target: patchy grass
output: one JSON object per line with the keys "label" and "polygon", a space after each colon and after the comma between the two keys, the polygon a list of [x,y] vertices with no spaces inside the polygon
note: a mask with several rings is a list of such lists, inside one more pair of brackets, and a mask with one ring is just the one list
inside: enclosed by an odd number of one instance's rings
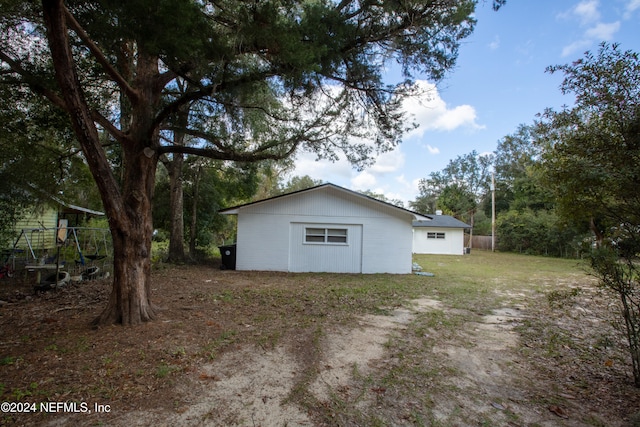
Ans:
{"label": "patchy grass", "polygon": [[[416,256],[414,261],[436,276],[400,275],[303,274],[221,271],[211,266],[169,266],[160,264],[154,272],[153,299],[161,308],[158,321],[132,328],[110,327],[91,330],[89,324],[107,302],[109,283],[87,282],[57,292],[33,296],[28,285],[17,284],[0,289],[0,298],[11,303],[0,308],[0,390],[3,401],[72,400],[111,404],[113,417],[134,409],[156,409],[158,402],[176,402],[176,386],[198,375],[199,367],[246,346],[255,346],[265,352],[281,346],[293,352],[301,367],[294,388],[281,400],[304,409],[318,425],[423,425],[427,426],[488,425],[524,425],[525,421],[505,403],[495,419],[456,404],[464,393],[468,405],[486,405],[486,390],[469,388],[463,372],[452,364],[444,346],[474,351],[474,325],[498,308],[517,307],[527,315],[513,324],[519,340],[514,371],[520,362],[535,367],[537,377],[519,384],[527,392],[526,405],[586,405],[583,425],[596,425],[610,415],[619,421],[631,415],[619,402],[638,402],[637,392],[624,383],[628,373],[619,335],[611,328],[607,311],[611,305],[598,292],[578,261],[475,251],[465,256]],[[318,374],[323,337],[336,328],[353,328],[362,315],[385,315],[419,297],[440,301],[442,306],[417,314],[402,332],[392,334],[385,345],[385,357],[372,372],[363,373],[354,365],[353,382],[348,389],[335,390],[328,401],[320,401],[308,391]],[[4,414],[0,423],[37,425],[45,419],[44,415],[23,416]],[[109,418],[90,420],[110,424]]]}

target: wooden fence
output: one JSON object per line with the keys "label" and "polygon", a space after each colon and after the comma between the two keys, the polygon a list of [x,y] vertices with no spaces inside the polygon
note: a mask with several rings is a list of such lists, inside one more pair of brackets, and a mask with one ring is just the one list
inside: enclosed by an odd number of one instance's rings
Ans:
{"label": "wooden fence", "polygon": [[491,250],[492,248],[492,236],[481,236],[475,235],[472,237],[471,246],[470,243],[470,236],[465,233],[465,247],[470,247],[474,249]]}

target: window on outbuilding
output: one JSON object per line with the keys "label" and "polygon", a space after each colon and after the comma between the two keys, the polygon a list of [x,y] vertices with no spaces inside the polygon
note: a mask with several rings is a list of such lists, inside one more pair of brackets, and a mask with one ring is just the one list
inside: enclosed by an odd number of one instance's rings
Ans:
{"label": "window on outbuilding", "polygon": [[305,243],[320,244],[347,244],[348,233],[346,228],[305,228]]}
{"label": "window on outbuilding", "polygon": [[428,232],[427,234],[427,238],[430,239],[445,239],[445,233],[443,232]]}

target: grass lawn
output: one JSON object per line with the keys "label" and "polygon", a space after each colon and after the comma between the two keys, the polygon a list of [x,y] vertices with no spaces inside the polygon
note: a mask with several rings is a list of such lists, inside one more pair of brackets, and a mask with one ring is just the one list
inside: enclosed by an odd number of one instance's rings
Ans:
{"label": "grass lawn", "polygon": [[[292,376],[285,392],[258,398],[258,405],[277,402],[271,409],[294,408],[314,425],[365,426],[408,425],[440,426],[485,425],[568,425],[623,426],[640,408],[640,395],[632,386],[623,338],[611,325],[615,317],[611,298],[601,293],[580,261],[475,251],[466,256],[418,255],[413,261],[435,276],[405,275],[293,274],[289,273],[221,271],[215,266],[158,266],[153,273],[153,300],[162,308],[158,321],[132,328],[110,327],[93,330],[87,325],[107,303],[109,282],[84,282],[56,292],[33,296],[27,284],[6,285],[0,289],[0,325],[0,392],[4,401],[72,400],[111,405],[112,412],[91,417],[79,413],[71,420],[108,425],[128,425],[134,417],[138,425],[151,425],[165,418],[190,414],[214,390],[223,390],[235,376],[221,378],[220,368],[230,359],[238,376],[259,362],[242,359],[277,354],[275,367]],[[427,305],[411,312],[404,323],[385,332],[381,350],[372,358],[355,359],[347,382],[332,387],[326,396],[313,391],[317,381],[337,369],[338,361],[331,359],[332,339],[355,337],[372,332],[371,323],[392,319],[418,299]],[[189,415],[193,425],[206,419],[209,425],[252,425],[257,422],[238,413],[257,404],[244,401],[235,409],[233,399],[246,399],[249,390],[208,397],[213,408],[204,414]],[[35,425],[60,419],[60,414],[2,414],[0,424]],[[157,413],[159,402],[165,402],[163,412]]]}

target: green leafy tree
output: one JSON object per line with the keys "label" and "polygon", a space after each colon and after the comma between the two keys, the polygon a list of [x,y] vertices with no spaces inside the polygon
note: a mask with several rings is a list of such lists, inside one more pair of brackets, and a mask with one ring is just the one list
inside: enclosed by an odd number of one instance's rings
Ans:
{"label": "green leafy tree", "polygon": [[470,213],[475,211],[477,207],[477,204],[473,193],[463,186],[457,183],[447,185],[441,192],[437,201],[437,207],[446,214],[463,219],[469,217]]}
{"label": "green leafy tree", "polygon": [[254,201],[261,200],[282,194],[283,178],[285,176],[293,170],[294,160],[293,157],[279,160],[271,160],[260,162],[260,166],[257,171],[259,185],[257,190],[250,201]]}
{"label": "green leafy tree", "polygon": [[292,177],[283,185],[279,185],[279,193],[282,194],[289,193],[302,190],[320,185],[324,182],[321,180],[315,180],[306,174],[305,176],[296,176]]}
{"label": "green leafy tree", "polygon": [[[404,126],[401,111],[402,99],[412,90],[411,80],[416,71],[437,81],[455,64],[458,44],[473,31],[475,1],[435,2],[409,1],[362,2],[356,1],[189,1],[149,0],[85,2],[50,0],[38,2],[4,1],[0,18],[0,63],[2,84],[12,84],[41,96],[66,114],[98,188],[111,228],[115,255],[113,288],[107,307],[95,322],[134,324],[156,318],[156,310],[150,299],[150,250],[153,228],[151,212],[157,162],[162,154],[181,153],[242,162],[283,159],[302,149],[312,151],[320,158],[336,159],[341,150],[353,164],[363,167],[369,163],[373,153],[390,150],[400,142]],[[163,131],[176,131],[176,114],[188,103],[199,116],[179,131],[200,141],[193,145],[178,145],[160,137]],[[394,60],[404,72],[404,80],[390,87],[381,77]],[[117,146],[121,161],[114,165],[99,136],[102,129]],[[263,126],[249,126],[243,118],[248,114],[261,114]],[[181,94],[175,83],[179,77],[192,83],[189,91]],[[110,94],[112,102],[102,102]]]}
{"label": "green leafy tree", "polygon": [[560,89],[565,93],[575,93],[577,106],[557,112],[552,110],[547,111],[538,125],[544,151],[542,162],[544,182],[553,192],[561,213],[575,221],[591,224],[592,230],[598,241],[602,242],[611,228],[630,222],[636,224],[640,214],[637,208],[639,204],[638,191],[640,180],[640,162],[637,161],[640,149],[640,71],[637,53],[629,51],[622,52],[617,45],[603,44],[597,54],[588,52],[585,57],[571,64],[549,67],[549,72],[562,72],[566,75]]}
{"label": "green leafy tree", "polygon": [[[199,256],[198,249],[206,249],[212,244],[220,244],[232,238],[234,234],[233,225],[228,217],[217,213],[222,208],[250,201],[258,185],[258,164],[237,164],[190,156],[186,159],[183,177],[184,204],[182,206],[183,211],[185,239],[189,250],[189,259],[196,260]],[[169,235],[175,215],[170,200],[172,191],[167,171],[159,173],[154,197],[155,201],[153,213],[155,227],[162,230],[161,236]]]}
{"label": "green leafy tree", "polygon": [[13,242],[15,222],[22,217],[25,211],[32,210],[41,205],[52,204],[52,195],[67,202],[95,209],[101,209],[101,204],[92,178],[81,155],[73,145],[74,137],[65,116],[38,97],[24,92],[13,86],[0,85],[0,98],[6,103],[4,108],[0,108],[0,189],[0,244],[5,247]]}
{"label": "green leafy tree", "polygon": [[414,211],[425,214],[432,214],[436,212],[438,199],[443,190],[447,184],[447,180],[441,171],[433,172],[429,175],[429,178],[424,178],[419,181],[419,194],[415,200],[409,203],[410,206]]}
{"label": "green leafy tree", "polygon": [[[500,140],[494,153],[494,165],[496,185],[496,201],[498,248],[503,251],[512,251],[539,255],[562,256],[576,256],[585,233],[557,215],[553,195],[544,184],[544,171],[540,168],[541,146],[537,143],[539,136],[535,125],[520,125],[514,133],[506,136]],[[491,201],[486,197],[483,210],[487,216],[491,215]]]}
{"label": "green leafy tree", "polygon": [[530,167],[534,165],[538,161],[540,154],[540,149],[535,143],[536,138],[534,126],[521,124],[514,133],[506,136],[498,141],[497,147],[494,153],[494,167],[496,180],[505,182],[508,186],[512,186],[516,179],[526,177]]}
{"label": "green leafy tree", "polygon": [[371,190],[367,190],[363,191],[359,191],[360,193],[372,198],[394,205],[399,207],[404,208],[404,203],[402,200],[398,199],[392,199],[387,197],[383,194],[381,193],[377,193]]}
{"label": "green leafy tree", "polygon": [[509,252],[516,252],[534,255],[538,255],[562,257],[576,256],[581,244],[581,238],[583,234],[575,230],[573,226],[557,215],[554,210],[534,210],[529,208],[512,209],[498,216],[496,225],[499,238],[498,245],[499,250]]}
{"label": "green leafy tree", "polygon": [[543,150],[542,165],[547,185],[555,195],[560,214],[576,223],[589,223],[600,248],[591,257],[592,267],[604,286],[616,295],[620,303],[632,358],[635,383],[640,387],[640,269],[637,258],[640,251],[640,109],[640,58],[636,52],[619,50],[619,46],[603,43],[596,53],[589,52],[582,58],[570,64],[549,67],[548,72],[562,72],[564,77],[561,87],[562,92],[575,94],[575,106],[561,111],[548,110],[538,125],[538,132],[542,136]]}
{"label": "green leafy tree", "polygon": [[[489,189],[493,159],[493,155],[479,155],[475,150],[470,153],[459,156],[449,161],[448,165],[441,171],[431,173],[429,178],[421,180],[419,184],[420,193],[417,199],[409,205],[421,213],[433,213],[436,207],[470,224],[473,230],[475,214],[479,208]],[[424,211],[426,207],[430,212]]]}
{"label": "green leafy tree", "polygon": [[255,193],[258,185],[258,176],[257,171],[260,165],[248,163],[242,164],[233,164],[202,158],[190,158],[189,165],[186,175],[189,184],[185,191],[186,199],[185,208],[189,241],[189,254],[195,258],[198,248],[206,247],[213,243],[222,244],[234,237],[235,228],[229,217],[218,214],[220,209],[249,201]]}
{"label": "green leafy tree", "polygon": [[[539,186],[532,175],[534,166],[539,160],[539,148],[535,143],[535,127],[531,125],[520,125],[514,133],[506,136],[499,140],[494,155],[494,166],[496,189],[496,212],[508,211],[515,199],[520,199],[516,204],[521,205],[523,201],[525,206],[529,204],[529,196],[535,187]],[[491,205],[487,205],[485,211],[490,214]]]}

